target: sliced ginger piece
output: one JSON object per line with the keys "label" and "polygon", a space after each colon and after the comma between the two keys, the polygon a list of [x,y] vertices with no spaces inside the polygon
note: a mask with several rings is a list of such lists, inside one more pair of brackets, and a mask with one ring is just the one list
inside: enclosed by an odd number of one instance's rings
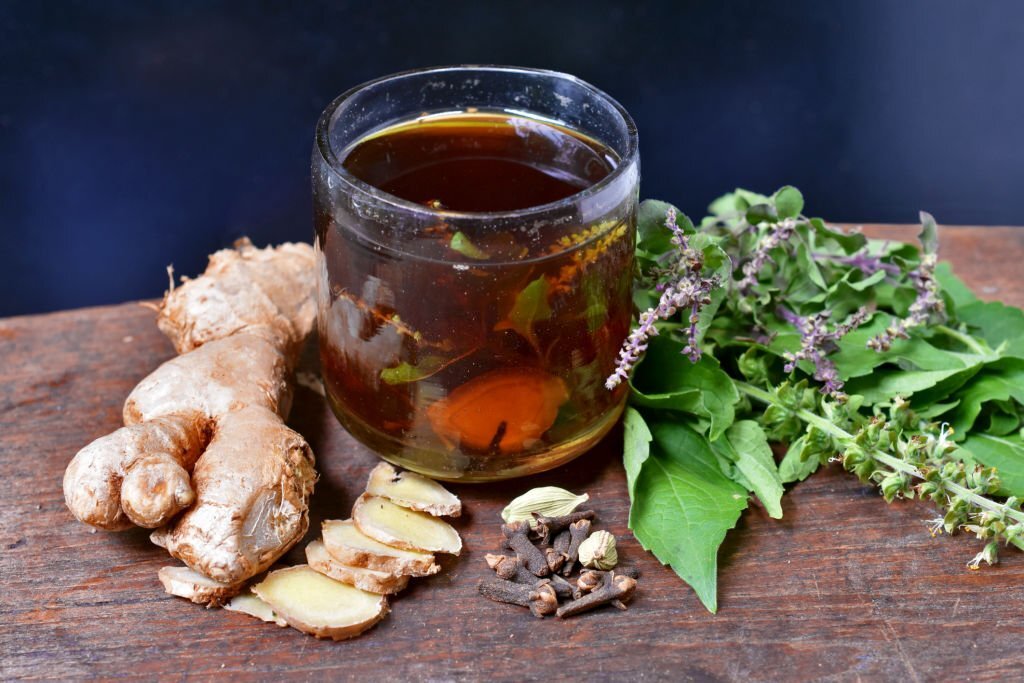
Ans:
{"label": "sliced ginger piece", "polygon": [[293,628],[318,637],[341,640],[357,636],[379,622],[390,611],[385,596],[367,592],[325,576],[306,565],[299,565],[271,572],[264,580],[253,587],[253,591]]}
{"label": "sliced ginger piece", "polygon": [[274,612],[272,607],[253,592],[248,591],[238,594],[222,606],[225,610],[237,612],[248,615],[269,623],[275,623],[283,628],[288,625],[286,621]]}
{"label": "sliced ginger piece", "polygon": [[398,471],[389,463],[381,462],[370,473],[366,490],[369,494],[386,498],[400,506],[427,513],[436,516],[447,516],[458,517],[461,513],[461,503],[458,498],[436,481],[410,471]]}
{"label": "sliced ginger piece", "polygon": [[352,520],[328,520],[323,523],[322,530],[324,547],[332,557],[342,564],[405,576],[427,576],[437,573],[440,569],[433,554],[396,548],[377,541],[365,535],[357,528]]}
{"label": "sliced ginger piece", "polygon": [[158,577],[168,594],[187,599],[194,603],[212,606],[218,606],[228,599],[238,594],[244,588],[244,582],[233,584],[220,583],[185,566],[166,566],[159,569]]}
{"label": "sliced ginger piece", "polygon": [[439,552],[458,555],[462,547],[462,542],[458,533],[452,526],[441,520],[424,513],[401,507],[384,498],[364,493],[356,501],[353,507],[353,521],[362,533],[382,543],[406,550],[418,550],[422,552]]}
{"label": "sliced ginger piece", "polygon": [[398,575],[365,568],[349,566],[338,561],[329,554],[324,545],[320,540],[309,542],[305,550],[307,562],[311,568],[335,580],[343,582],[365,591],[380,594],[395,594],[402,590],[408,585],[409,579],[408,575]]}

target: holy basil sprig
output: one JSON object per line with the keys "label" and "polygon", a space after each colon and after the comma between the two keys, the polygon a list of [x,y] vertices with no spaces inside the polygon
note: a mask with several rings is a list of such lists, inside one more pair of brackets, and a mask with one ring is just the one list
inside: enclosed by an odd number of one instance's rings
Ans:
{"label": "holy basil sprig", "polygon": [[[968,530],[986,543],[968,567],[995,562],[1000,544],[1024,545],[1024,342],[1024,312],[1002,304],[981,302],[936,258],[937,232],[933,218],[922,213],[921,247],[873,241],[803,214],[804,199],[796,188],[784,187],[770,197],[739,189],[715,201],[699,228],[664,202],[643,202],[638,225],[636,301],[642,312],[607,385],[630,381],[631,406],[626,415],[625,465],[632,504],[629,522],[639,541],[691,585],[709,610],[716,611],[716,550],[754,494],[773,518],[782,515],[783,485],[806,478],[825,462],[838,461],[866,482],[875,483],[886,500],[915,497],[931,499],[943,514],[933,522],[932,533]],[[772,456],[771,443],[789,444],[787,454],[777,466]]]}

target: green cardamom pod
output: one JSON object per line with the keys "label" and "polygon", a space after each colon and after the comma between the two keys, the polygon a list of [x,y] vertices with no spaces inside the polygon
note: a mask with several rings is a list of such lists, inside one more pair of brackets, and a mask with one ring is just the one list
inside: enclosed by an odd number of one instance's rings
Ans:
{"label": "green cardamom pod", "polygon": [[534,513],[545,516],[552,517],[564,516],[571,513],[581,504],[589,499],[589,494],[576,495],[564,489],[549,486],[534,488],[511,501],[504,509],[501,514],[503,520],[507,523],[526,520],[532,527],[536,526],[536,521],[533,517]]}
{"label": "green cardamom pod", "polygon": [[606,571],[614,568],[617,564],[617,554],[615,537],[609,532],[600,529],[592,534],[579,545],[579,560],[584,566],[594,569]]}

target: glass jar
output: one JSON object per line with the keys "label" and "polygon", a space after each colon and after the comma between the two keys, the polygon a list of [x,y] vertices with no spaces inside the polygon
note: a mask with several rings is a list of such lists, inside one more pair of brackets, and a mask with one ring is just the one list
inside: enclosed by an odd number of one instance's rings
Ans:
{"label": "glass jar", "polygon": [[[409,71],[366,83],[340,96],[325,110],[317,125],[312,164],[318,280],[318,329],[323,378],[328,400],[341,423],[352,435],[391,463],[443,480],[486,481],[530,474],[558,466],[586,451],[611,429],[624,407],[627,387],[604,388],[632,318],[631,290],[639,173],[636,129],[626,110],[604,93],[569,75],[533,69],[489,66],[462,66]],[[550,140],[567,133],[601,151],[609,169],[599,180],[564,198],[515,210],[453,211],[436,202],[418,203],[389,193],[360,178],[345,165],[349,154],[361,143],[402,122],[426,123],[454,113],[508,116],[524,144],[516,153],[548,155],[537,163],[562,162],[551,157]]]}

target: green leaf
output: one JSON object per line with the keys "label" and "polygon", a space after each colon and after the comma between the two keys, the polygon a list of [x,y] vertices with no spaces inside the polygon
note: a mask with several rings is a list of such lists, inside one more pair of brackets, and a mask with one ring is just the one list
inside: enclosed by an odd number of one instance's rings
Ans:
{"label": "green leaf", "polygon": [[650,453],[639,474],[630,513],[630,526],[640,544],[673,570],[694,589],[698,597],[710,612],[717,612],[717,553],[727,531],[734,527],[747,503],[747,491],[722,474],[706,439],[683,423],[655,423],[650,425],[653,436]]}
{"label": "green leaf", "polygon": [[819,218],[813,218],[809,220],[815,232],[815,246],[826,247],[833,243],[847,254],[852,254],[860,250],[867,244],[867,240],[862,233],[848,233],[839,229],[830,227],[825,221]]}
{"label": "green leaf", "polygon": [[777,191],[773,196],[773,202],[780,218],[794,218],[799,216],[803,210],[804,206],[804,199],[801,193],[797,188],[790,186],[784,186]]}
{"label": "green leaf", "polygon": [[944,292],[949,295],[955,306],[958,311],[963,306],[979,301],[967,285],[958,277],[953,273],[951,265],[944,261],[937,264],[935,274],[936,278]]}
{"label": "green leaf", "polygon": [[730,378],[711,355],[705,353],[697,363],[693,363],[681,352],[684,345],[663,335],[651,340],[644,359],[636,369],[632,382],[633,391],[631,402],[638,406],[686,412],[708,419],[710,423],[709,439],[716,440],[734,421],[734,406],[739,399],[739,394]]}
{"label": "green leaf", "polygon": [[950,421],[956,433],[965,435],[971,430],[985,403],[995,401],[1005,401],[1011,398],[1024,406],[1024,360],[1017,358],[1009,358],[987,366],[957,393],[960,402]]}
{"label": "green leaf", "polygon": [[801,437],[791,444],[778,467],[779,476],[783,484],[791,483],[804,480],[820,467],[820,459],[813,457],[804,458],[802,455],[806,441],[806,437]]}
{"label": "green leaf", "polygon": [[541,276],[531,282],[519,292],[507,317],[495,326],[495,330],[513,329],[529,341],[536,347],[537,343],[533,328],[535,322],[546,320],[551,316],[552,310],[548,302],[549,286],[546,278]]}
{"label": "green leaf", "polygon": [[483,260],[489,258],[488,254],[474,245],[464,233],[460,232],[456,232],[451,238],[449,246],[451,249],[469,258],[477,260]]}
{"label": "green leaf", "polygon": [[919,215],[921,223],[921,231],[918,237],[922,247],[923,252],[927,254],[933,254],[937,253],[939,245],[938,232],[937,226],[934,218],[927,212],[921,211]]}
{"label": "green leaf", "polygon": [[[669,210],[675,208],[669,203],[657,200],[646,200],[640,203],[637,218],[637,227],[638,235],[637,248],[646,255],[653,257],[660,255],[675,248],[671,243],[672,232],[665,226],[666,217]],[[677,211],[677,221],[682,229],[686,230],[689,219]],[[689,228],[692,232],[692,223]]]}
{"label": "green leaf", "polygon": [[924,391],[935,389],[923,403],[930,403],[943,400],[978,372],[984,359],[979,356],[972,356],[961,354],[974,361],[964,361],[964,365],[959,368],[942,370],[917,370],[879,369],[870,376],[854,379],[846,385],[846,390],[863,396],[867,404],[888,402],[894,396],[909,397]]}
{"label": "green leaf", "polygon": [[[992,357],[960,353],[937,347],[928,339],[917,334],[912,335],[910,339],[899,339],[894,341],[889,351],[879,352],[867,348],[867,342],[893,323],[893,317],[886,314],[876,314],[870,322],[843,337],[838,344],[840,350],[831,356],[843,380],[850,380],[871,375],[868,379],[862,380],[863,386],[871,386],[874,373],[887,364],[895,366],[902,371],[951,371],[968,370],[994,359]],[[795,340],[780,334],[781,339],[772,345],[773,352],[785,345],[792,345]],[[874,394],[868,401],[874,402]]]}
{"label": "green leaf", "polygon": [[767,204],[771,201],[769,197],[740,188],[737,188],[734,192],[723,195],[712,202],[708,208],[709,213],[713,215],[723,217],[738,213],[745,213],[749,207],[759,204]]}
{"label": "green leaf", "polygon": [[627,481],[627,487],[631,502],[634,498],[635,485],[643,466],[650,454],[650,443],[653,437],[642,415],[636,410],[631,407],[626,407],[623,420],[624,428],[624,453],[623,458]]}
{"label": "green leaf", "polygon": [[997,348],[1005,343],[1000,355],[1024,358],[1024,313],[1021,309],[996,302],[975,301],[964,305],[958,304],[957,315],[959,321],[968,325],[993,348]]}
{"label": "green leaf", "polygon": [[972,434],[963,442],[962,447],[977,461],[987,466],[996,468],[1001,481],[1003,494],[1024,497],[1024,441],[1019,435],[1011,437],[1001,437],[984,434]]}
{"label": "green leaf", "polygon": [[778,213],[775,207],[770,203],[754,204],[747,209],[745,214],[747,222],[754,226],[764,222],[775,223],[778,219]]}
{"label": "green leaf", "polygon": [[751,420],[742,420],[736,422],[728,428],[721,438],[711,443],[711,448],[717,455],[730,461],[743,476],[742,484],[755,494],[765,507],[771,517],[777,519],[782,518],[781,498],[784,492],[783,485],[766,435],[759,425]]}
{"label": "green leaf", "polygon": [[418,381],[431,376],[441,370],[447,363],[446,358],[435,356],[425,356],[414,366],[404,361],[393,367],[385,368],[380,371],[380,377],[385,383],[393,385]]}

